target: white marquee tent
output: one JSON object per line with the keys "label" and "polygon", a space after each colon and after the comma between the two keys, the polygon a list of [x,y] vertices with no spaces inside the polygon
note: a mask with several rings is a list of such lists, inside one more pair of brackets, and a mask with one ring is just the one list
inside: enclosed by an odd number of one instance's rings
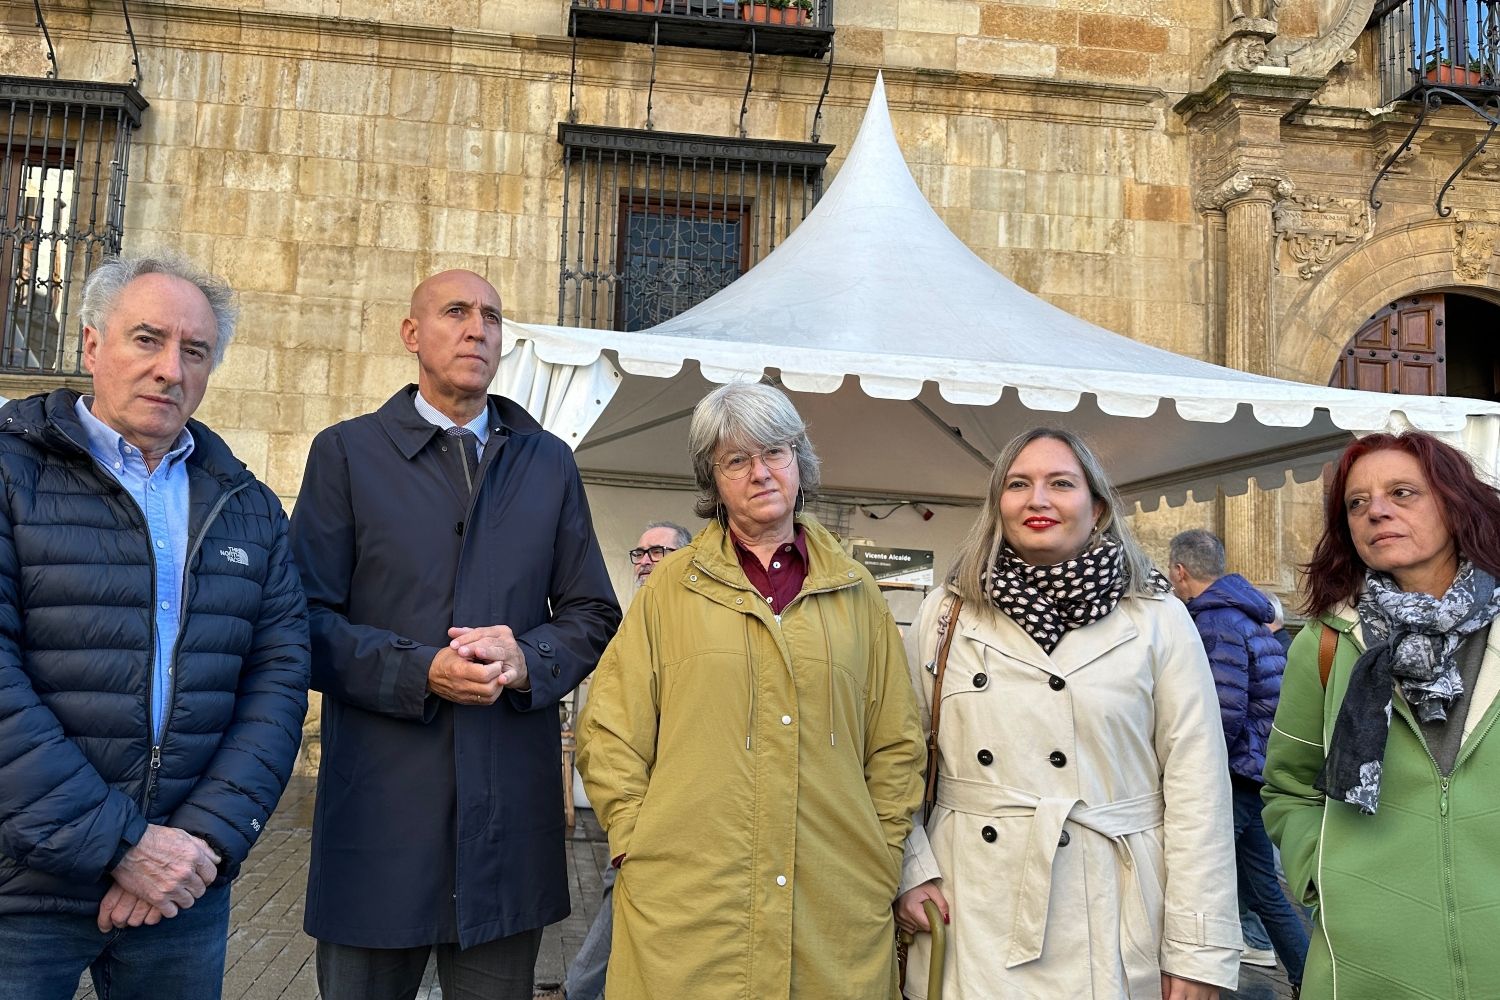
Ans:
{"label": "white marquee tent", "polygon": [[990,462],[1011,434],[1041,423],[1082,431],[1101,454],[1124,495],[1145,505],[1242,491],[1250,477],[1275,487],[1287,472],[1308,479],[1356,433],[1411,426],[1439,433],[1493,474],[1500,451],[1500,405],[1463,398],[1392,396],[1283,381],[1211,365],[1114,334],[1051,305],[997,273],[948,230],[917,188],[897,145],[880,79],[846,162],[812,212],[765,260],[720,293],[655,328],[639,332],[511,325],[497,390],[519,400],[576,448],[580,466],[594,482],[678,487],[687,481],[686,430],[690,408],[714,383],[774,376],[791,392],[824,462],[824,490],[836,496],[970,502],[982,494]]}

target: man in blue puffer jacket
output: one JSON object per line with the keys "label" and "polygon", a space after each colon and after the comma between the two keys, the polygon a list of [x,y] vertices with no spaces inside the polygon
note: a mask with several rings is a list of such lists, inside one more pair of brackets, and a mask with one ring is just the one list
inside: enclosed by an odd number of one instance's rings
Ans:
{"label": "man in blue puffer jacket", "polygon": [[1228,751],[1235,816],[1237,876],[1242,906],[1259,916],[1294,989],[1299,990],[1309,941],[1306,929],[1280,888],[1273,848],[1262,822],[1260,792],[1266,747],[1279,697],[1286,654],[1267,626],[1276,617],[1271,601],[1240,574],[1226,574],[1225,551],[1220,538],[1205,530],[1190,530],[1175,536],[1170,543],[1169,574],[1175,594],[1186,603],[1202,638],[1214,676]]}
{"label": "man in blue puffer jacket", "polygon": [[0,918],[0,996],[68,1000],[89,968],[100,997],[199,1000],[221,996],[230,883],[270,816],[291,774],[306,706],[310,654],[305,604],[280,503],[208,428],[190,419],[233,332],[234,310],[230,288],[173,257],[107,261],[90,275],[83,296],[83,359],[94,380],[92,396],[61,389],[0,407]]}

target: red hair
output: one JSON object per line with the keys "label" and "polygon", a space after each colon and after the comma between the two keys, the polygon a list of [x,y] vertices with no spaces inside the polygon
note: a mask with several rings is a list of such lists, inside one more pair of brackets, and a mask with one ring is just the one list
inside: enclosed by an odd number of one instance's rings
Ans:
{"label": "red hair", "polygon": [[1500,578],[1500,493],[1479,479],[1466,455],[1426,433],[1410,431],[1397,435],[1373,433],[1350,444],[1340,458],[1325,498],[1325,529],[1309,562],[1302,566],[1307,597],[1304,610],[1312,617],[1324,614],[1354,597],[1361,587],[1366,569],[1354,546],[1345,509],[1345,494],[1350,470],[1359,459],[1378,450],[1396,450],[1414,457],[1435,497],[1459,556]]}

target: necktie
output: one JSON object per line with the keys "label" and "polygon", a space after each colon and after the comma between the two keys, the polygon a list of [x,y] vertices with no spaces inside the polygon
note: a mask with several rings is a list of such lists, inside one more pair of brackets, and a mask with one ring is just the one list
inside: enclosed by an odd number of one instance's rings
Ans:
{"label": "necktie", "polygon": [[465,482],[471,495],[474,488],[474,481],[479,468],[478,440],[474,433],[465,427],[452,426],[446,429],[445,433],[455,439],[454,444],[462,457]]}

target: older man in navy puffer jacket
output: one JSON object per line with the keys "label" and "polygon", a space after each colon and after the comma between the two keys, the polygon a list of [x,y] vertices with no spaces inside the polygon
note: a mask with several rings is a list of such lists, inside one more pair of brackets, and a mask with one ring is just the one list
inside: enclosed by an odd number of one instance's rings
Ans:
{"label": "older man in navy puffer jacket", "polygon": [[275,494],[256,480],[219,437],[190,418],[233,331],[234,308],[229,287],[173,257],[107,261],[93,272],[83,292],[83,360],[94,377],[92,396],[65,389],[8,403],[0,415],[0,997],[70,1000],[88,967],[99,995],[114,1000],[210,1000],[221,995],[230,883],[284,791],[299,743],[310,670],[305,598],[290,554],[287,519]]}
{"label": "older man in navy puffer jacket", "polygon": [[1175,536],[1170,543],[1169,574],[1175,594],[1185,601],[1203,640],[1217,688],[1228,752],[1234,803],[1238,884],[1242,905],[1259,916],[1295,990],[1300,987],[1308,943],[1308,933],[1279,886],[1273,848],[1262,823],[1260,790],[1267,742],[1278,701],[1285,660],[1283,649],[1268,627],[1276,615],[1270,600],[1239,574],[1225,574],[1225,552],[1222,542],[1210,532],[1195,529]]}

